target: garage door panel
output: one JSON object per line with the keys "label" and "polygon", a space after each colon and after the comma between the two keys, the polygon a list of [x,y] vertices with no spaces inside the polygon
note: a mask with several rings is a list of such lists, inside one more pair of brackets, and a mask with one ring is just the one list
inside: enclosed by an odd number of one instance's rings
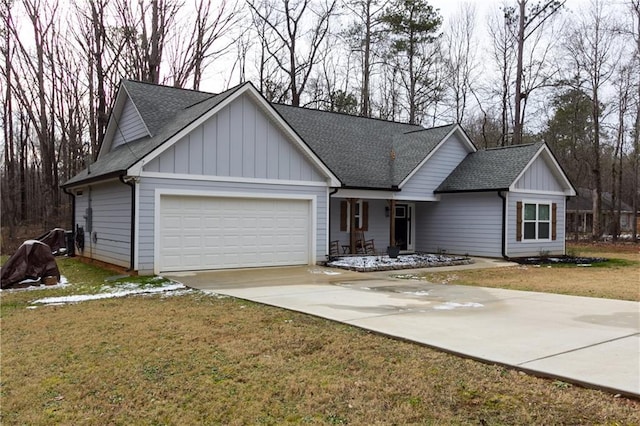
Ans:
{"label": "garage door panel", "polygon": [[162,196],[160,204],[160,270],[168,271],[292,265],[309,263],[311,243],[310,200],[241,199],[237,198],[178,196]]}

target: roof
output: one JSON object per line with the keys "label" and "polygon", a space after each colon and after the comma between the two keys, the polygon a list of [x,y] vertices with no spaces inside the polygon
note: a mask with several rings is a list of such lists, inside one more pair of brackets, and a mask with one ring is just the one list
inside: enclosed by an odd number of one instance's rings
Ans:
{"label": "roof", "polygon": [[[242,86],[238,86],[216,95],[208,93],[191,91],[139,82],[125,80],[123,84],[136,106],[152,136],[143,138],[121,145],[99,157],[97,161],[66,182],[63,186],[67,187],[74,184],[87,181],[101,179],[122,174],[128,169],[188,125],[227,98]],[[145,95],[148,90],[149,96]]]}
{"label": "roof", "polygon": [[310,109],[278,104],[274,104],[275,108],[309,146],[328,166],[346,187],[363,188],[391,188],[398,185],[437,145],[456,125],[450,125],[426,129],[420,126]]}
{"label": "roof", "polygon": [[[567,211],[592,211],[593,207],[593,193],[591,189],[585,188],[579,188],[577,191],[577,196],[570,198],[567,203]],[[612,210],[612,194],[609,192],[602,192],[602,210]],[[623,201],[620,201],[621,211],[626,212],[633,212],[633,208]]]}
{"label": "roof", "polygon": [[[344,186],[355,188],[390,189],[397,187],[456,126],[455,124],[427,129],[420,126],[278,104],[270,104],[275,110],[341,182]],[[119,96],[129,96],[151,135],[118,146],[111,150],[110,146],[102,145],[106,152],[101,152],[97,161],[65,183],[65,187],[80,183],[100,180],[124,175],[131,167],[209,111],[249,83],[235,87],[219,94],[215,94],[128,80],[123,80]]]}
{"label": "roof", "polygon": [[498,190],[507,190],[516,179],[523,171],[544,143],[540,143],[519,145],[481,150],[469,154],[443,182],[434,192],[438,193],[467,192]]}

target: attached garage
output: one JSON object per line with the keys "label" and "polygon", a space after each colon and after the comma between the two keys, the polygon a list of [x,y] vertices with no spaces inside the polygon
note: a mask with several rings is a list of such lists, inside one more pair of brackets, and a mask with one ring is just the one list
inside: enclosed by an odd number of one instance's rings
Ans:
{"label": "attached garage", "polygon": [[312,251],[313,243],[313,211],[312,200],[307,199],[174,195],[162,195],[160,199],[158,239],[159,268],[160,272],[274,266],[301,265],[314,263]]}

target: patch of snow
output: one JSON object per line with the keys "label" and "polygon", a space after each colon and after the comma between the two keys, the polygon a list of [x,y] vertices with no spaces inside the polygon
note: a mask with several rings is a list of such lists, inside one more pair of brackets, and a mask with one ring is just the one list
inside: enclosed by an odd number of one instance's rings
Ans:
{"label": "patch of snow", "polygon": [[19,288],[0,289],[0,292],[10,292],[8,293],[16,292],[29,291],[51,289],[56,289],[63,288],[69,285],[68,280],[65,276],[61,276],[58,284],[47,286],[40,283],[40,280],[36,280],[28,279],[21,281],[20,284],[34,284],[27,287]]}
{"label": "patch of snow", "polygon": [[420,291],[410,292],[402,292],[402,294],[414,295],[419,296],[427,296],[430,294],[429,291],[425,290],[418,290]]}
{"label": "patch of snow", "polygon": [[451,262],[463,262],[468,261],[468,258],[430,254],[413,254],[409,255],[401,255],[396,258],[391,258],[387,255],[373,256],[349,256],[338,258],[328,263],[327,266],[356,270],[381,270],[398,269],[419,268],[451,264]]}
{"label": "patch of snow", "polygon": [[145,288],[130,288],[126,289],[120,288],[112,288],[113,291],[105,293],[82,295],[76,295],[42,298],[31,303],[44,304],[48,305],[57,304],[76,303],[86,301],[122,297],[133,295],[160,293],[168,292],[178,290],[182,290],[186,288],[182,283],[176,283],[159,287]]}
{"label": "patch of snow", "polygon": [[194,276],[197,274],[194,272],[172,272],[171,275],[177,277],[187,277]]}
{"label": "patch of snow", "polygon": [[445,303],[438,305],[434,306],[433,309],[442,310],[451,310],[459,308],[474,308],[485,307],[482,304],[473,302],[462,303],[452,302],[445,302]]}
{"label": "patch of snow", "polygon": [[317,274],[334,275],[339,275],[342,273],[340,272],[322,269],[309,269],[308,271],[313,274]]}

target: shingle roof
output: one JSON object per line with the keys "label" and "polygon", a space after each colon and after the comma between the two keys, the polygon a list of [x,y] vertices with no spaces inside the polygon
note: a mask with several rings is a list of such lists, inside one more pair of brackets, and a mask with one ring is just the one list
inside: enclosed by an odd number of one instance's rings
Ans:
{"label": "shingle roof", "polygon": [[512,184],[544,143],[537,143],[482,150],[469,154],[443,182],[434,192],[438,193],[484,191],[506,189]]}
{"label": "shingle roof", "polygon": [[[365,188],[389,188],[400,183],[422,160],[456,125],[451,125],[428,129],[415,125],[385,121],[331,112],[274,104],[275,108],[297,133],[326,164],[345,186]],[[395,160],[392,159],[392,150],[395,154]]]}
{"label": "shingle roof", "polygon": [[[593,194],[591,189],[585,188],[579,188],[577,191],[577,196],[569,198],[567,202],[567,211],[591,211],[593,208]],[[609,192],[603,192],[601,197],[602,199],[602,210],[612,210],[612,194]],[[633,212],[633,208],[623,201],[620,201],[621,211],[626,212]],[[616,200],[616,205],[617,203],[619,200]]]}
{"label": "shingle roof", "polygon": [[[273,104],[274,108],[346,187],[389,189],[398,185],[456,126],[450,125],[427,129],[420,126],[283,105]],[[103,177],[122,174],[144,157],[243,86],[238,86],[218,95],[133,81],[123,81],[123,85],[146,125],[151,135],[119,146],[103,155],[90,166],[90,174],[86,169],[65,183],[66,186]]]}
{"label": "shingle roof", "polygon": [[[241,87],[241,85],[216,95],[202,92],[196,92],[139,82],[125,81],[125,85],[147,127],[151,133],[153,137],[146,137],[119,146],[102,156],[94,163],[66,182],[64,186],[123,172],[195,120],[217,105]],[[149,97],[144,96],[147,89],[151,92]]]}

